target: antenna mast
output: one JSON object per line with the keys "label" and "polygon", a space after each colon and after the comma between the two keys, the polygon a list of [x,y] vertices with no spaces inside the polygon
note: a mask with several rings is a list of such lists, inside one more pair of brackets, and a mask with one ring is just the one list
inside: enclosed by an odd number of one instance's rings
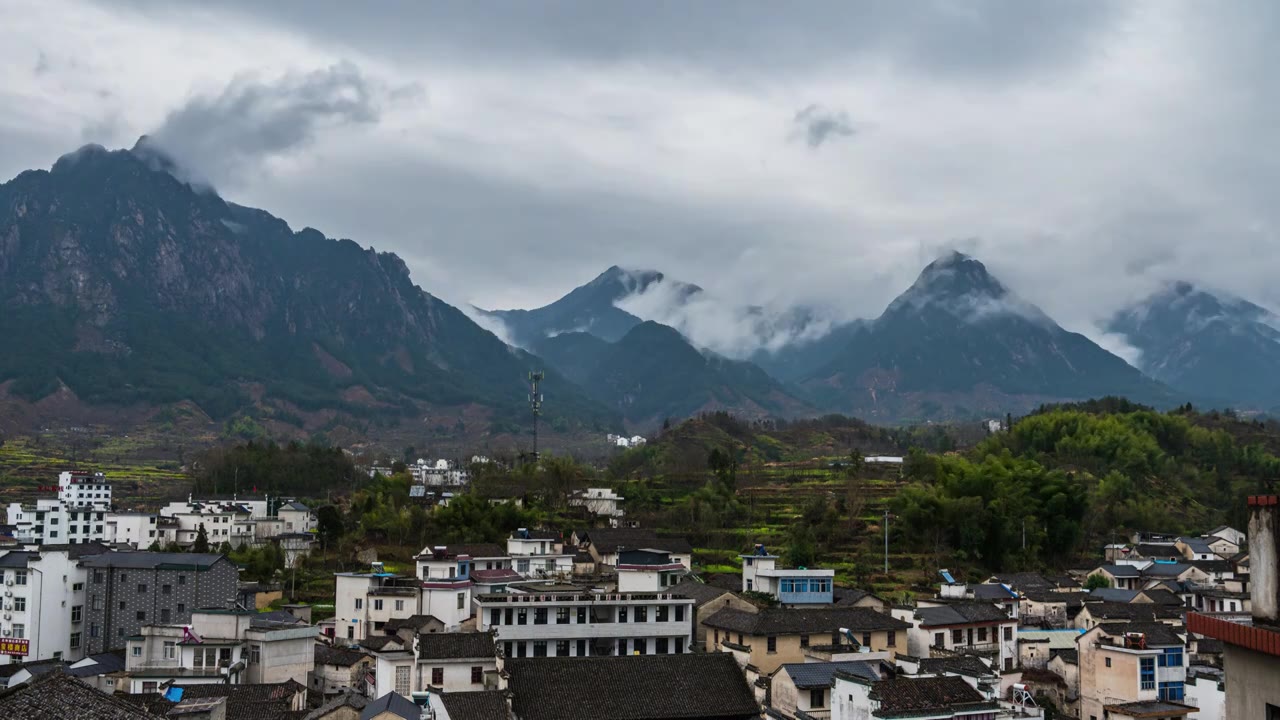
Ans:
{"label": "antenna mast", "polygon": [[539,460],[538,442],[538,432],[539,418],[541,411],[543,396],[539,390],[539,383],[544,379],[544,372],[540,371],[534,371],[529,373],[528,377],[530,384],[530,389],[529,400],[533,415],[533,450],[532,454],[535,465]]}

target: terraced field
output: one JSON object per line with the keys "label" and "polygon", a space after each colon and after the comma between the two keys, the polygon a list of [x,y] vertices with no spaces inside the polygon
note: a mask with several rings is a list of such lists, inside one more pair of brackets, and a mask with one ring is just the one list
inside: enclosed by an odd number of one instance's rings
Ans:
{"label": "terraced field", "polygon": [[186,496],[190,485],[184,473],[183,463],[193,448],[211,444],[214,439],[179,439],[163,434],[152,434],[112,436],[86,432],[66,431],[29,437],[7,438],[0,445],[0,487],[7,502],[26,502],[49,494],[38,489],[56,484],[58,473],[68,470],[93,470],[103,472],[112,482],[118,506],[152,504]]}

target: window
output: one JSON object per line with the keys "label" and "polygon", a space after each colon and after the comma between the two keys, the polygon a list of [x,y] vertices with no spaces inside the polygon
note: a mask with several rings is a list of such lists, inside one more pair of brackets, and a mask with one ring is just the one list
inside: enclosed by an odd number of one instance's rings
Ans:
{"label": "window", "polygon": [[639,623],[647,622],[648,610],[648,606],[639,606],[635,608],[634,618],[634,622]]}
{"label": "window", "polygon": [[533,641],[533,657],[547,657],[547,641]]}
{"label": "window", "polygon": [[963,630],[958,628],[951,630],[952,639],[952,643],[958,645],[963,643]]}
{"label": "window", "polygon": [[444,667],[436,667],[431,669],[431,684],[437,687],[441,687],[444,682]]}
{"label": "window", "polygon": [[979,627],[978,630],[978,642],[987,642],[988,629],[985,627]]}
{"label": "window", "polygon": [[131,647],[131,653],[132,657],[138,658],[142,656],[142,647],[139,645],[135,645]]}
{"label": "window", "polygon": [[144,681],[142,684],[142,692],[148,694],[152,693],[156,693],[158,688],[158,681]]}
{"label": "window", "polygon": [[530,565],[530,561],[526,559],[522,560],[517,560],[517,572],[521,574],[527,575],[529,573]]}
{"label": "window", "polygon": [[558,607],[556,615],[556,624],[569,624],[570,620],[570,609],[567,607]]}
{"label": "window", "polygon": [[161,590],[162,595],[170,595],[173,587],[169,584],[163,584]]}
{"label": "window", "polygon": [[887,647],[896,647],[896,630],[889,630],[887,633]]}
{"label": "window", "polygon": [[177,584],[180,586],[185,585],[185,575],[178,575],[177,578]]}
{"label": "window", "polygon": [[669,617],[670,607],[665,605],[657,606],[655,610],[655,622],[669,622]]}
{"label": "window", "polygon": [[381,611],[383,608],[383,599],[373,599],[373,610],[377,611]]}
{"label": "window", "polygon": [[1158,695],[1159,699],[1163,701],[1182,702],[1184,698],[1184,682],[1159,682]]}
{"label": "window", "polygon": [[587,611],[585,607],[578,607],[577,610],[577,623],[581,624],[585,624],[587,621]]}
{"label": "window", "polygon": [[1011,641],[1013,638],[1013,630],[1012,626],[1005,626],[1003,629],[1003,637],[1004,641]]}
{"label": "window", "polygon": [[737,644],[740,645],[745,645],[744,640],[743,634],[738,632],[737,637]]}
{"label": "window", "polygon": [[176,659],[176,641],[163,641],[163,659],[168,660]]}
{"label": "window", "polygon": [[127,602],[123,600],[119,602],[118,607],[119,610],[125,610],[127,606]]}
{"label": "window", "polygon": [[26,609],[27,599],[24,597],[15,597],[14,600],[14,611],[25,611]]}
{"label": "window", "polygon": [[820,709],[824,707],[825,703],[825,688],[815,688],[810,690],[810,708],[815,709]]}
{"label": "window", "polygon": [[139,621],[146,621],[146,612],[141,610],[136,612],[136,619]]}
{"label": "window", "polygon": [[404,600],[395,600],[394,602],[395,606],[395,610],[398,612],[404,610]]}
{"label": "window", "polygon": [[941,648],[945,647],[945,633],[938,632],[934,634],[934,646]]}
{"label": "window", "polygon": [[99,584],[104,582],[104,575],[103,571],[95,570],[93,574],[93,582]]}
{"label": "window", "polygon": [[466,600],[465,601],[466,595],[465,593],[457,593],[457,609],[461,610],[465,608]]}
{"label": "window", "polygon": [[801,634],[799,639],[799,643],[801,648],[805,648],[809,647],[810,641],[809,635],[805,634]]}
{"label": "window", "polygon": [[502,610],[498,608],[492,608],[490,611],[490,625],[501,625]]}
{"label": "window", "polygon": [[684,613],[685,607],[682,605],[676,605],[675,608],[675,622],[684,622]]}
{"label": "window", "polygon": [[1157,660],[1157,665],[1161,667],[1181,667],[1183,664],[1183,648],[1178,647],[1172,648],[1165,648]]}
{"label": "window", "polygon": [[137,587],[138,594],[147,594],[147,585],[144,583],[140,583]]}
{"label": "window", "polygon": [[527,608],[520,608],[516,610],[516,619],[518,625],[526,625],[528,622],[528,617],[527,619],[528,612]]}
{"label": "window", "polygon": [[16,585],[23,586],[27,584],[27,578],[28,574],[27,570],[16,570],[14,579]]}
{"label": "window", "polygon": [[579,639],[577,642],[577,654],[579,657],[586,656],[587,653],[586,648],[586,641],[583,639]]}
{"label": "window", "polygon": [[185,603],[177,603],[176,610],[180,615],[185,613]]}
{"label": "window", "polygon": [[81,632],[76,632],[70,634],[70,643],[69,641],[70,648],[75,649],[79,648],[81,644]]}
{"label": "window", "polygon": [[536,608],[534,612],[534,625],[545,625],[548,621],[548,612],[547,608]]}
{"label": "window", "polygon": [[73,591],[78,592],[83,591],[84,587],[84,583],[73,583]]}
{"label": "window", "polygon": [[655,652],[658,654],[669,654],[669,639],[664,637],[656,639],[656,645]]}
{"label": "window", "polygon": [[99,637],[99,626],[96,624],[92,624],[90,628],[90,636],[95,638]]}
{"label": "window", "polygon": [[643,655],[647,653],[646,640],[638,638],[633,641],[633,652],[637,655]]}
{"label": "window", "polygon": [[410,666],[397,666],[395,669],[395,677],[394,682],[395,692],[405,697],[409,696],[411,692],[410,683]]}
{"label": "window", "polygon": [[568,640],[561,640],[556,642],[556,651],[555,655],[559,657],[569,656],[570,652],[570,646]]}
{"label": "window", "polygon": [[474,666],[470,668],[471,674],[471,684],[481,684],[483,681],[483,666]]}
{"label": "window", "polygon": [[865,647],[870,647],[872,643],[872,636],[870,632],[865,632],[862,636],[862,645]]}
{"label": "window", "polygon": [[627,622],[627,609],[624,605],[624,607],[619,607],[618,612],[618,622],[623,623]]}
{"label": "window", "polygon": [[364,602],[362,598],[356,598],[354,601],[354,610],[363,610],[363,602]]}
{"label": "window", "polygon": [[1105,667],[1111,668],[1112,664],[1112,658],[1106,656],[1105,661]]}
{"label": "window", "polygon": [[776,653],[777,640],[776,636],[767,636],[767,652],[771,654]]}
{"label": "window", "polygon": [[171,612],[169,608],[162,608],[160,612],[160,621],[163,623],[167,623],[171,621]]}
{"label": "window", "polygon": [[1156,689],[1155,674],[1155,658],[1151,657],[1143,657],[1139,659],[1140,681],[1140,689],[1145,690]]}

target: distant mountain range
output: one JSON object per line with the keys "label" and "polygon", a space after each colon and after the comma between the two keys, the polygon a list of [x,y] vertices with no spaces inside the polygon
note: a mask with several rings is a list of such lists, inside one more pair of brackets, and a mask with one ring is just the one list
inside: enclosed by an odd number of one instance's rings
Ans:
{"label": "distant mountain range", "polygon": [[1280,410],[1280,317],[1259,306],[1244,300],[1220,297],[1185,282],[1179,282],[1117,313],[1109,323],[1107,330],[1124,336],[1130,344],[1141,352],[1137,365],[1148,375],[1186,394],[1217,398],[1243,408]]}
{"label": "distant mountain range", "polygon": [[[12,405],[61,395],[65,419],[72,422],[78,406],[117,406],[143,412],[167,404],[191,400],[214,420],[246,413],[308,431],[369,424],[385,429],[406,421],[418,432],[452,432],[471,422],[507,424],[528,414],[525,374],[544,363],[524,351],[513,350],[457,310],[414,285],[400,257],[363,248],[349,240],[332,240],[310,228],[297,232],[269,213],[228,203],[209,190],[198,190],[175,178],[164,155],[143,140],[132,150],[109,151],[92,145],[59,159],[50,171],[27,171],[0,186],[0,339],[0,398],[9,404],[11,417],[27,411]],[[553,371],[545,381],[548,418],[563,418],[562,426],[621,428],[620,418]]]}
{"label": "distant mountain range", "polygon": [[[1023,412],[1043,403],[1115,395],[1161,406],[1219,397],[1241,409],[1280,408],[1280,321],[1259,306],[1180,283],[1117,314],[1108,328],[1142,352],[1137,369],[1080,334],[1065,330],[1039,308],[1014,294],[976,259],[954,252],[936,260],[876,318],[831,326],[817,310],[742,308],[734,317],[761,334],[760,351],[735,359],[698,346],[678,311],[694,312],[711,299],[703,289],[653,271],[613,268],[541,309],[478,311],[504,325],[519,349],[508,346],[453,307],[413,284],[401,258],[306,229],[297,232],[265,211],[238,206],[179,180],[166,156],[144,139],[130,151],[88,146],[59,160],[50,171],[27,171],[0,186],[0,339],[0,432],[107,407],[134,418],[176,403],[194,403],[215,422],[245,414],[302,434],[345,429],[352,435],[521,432],[527,415],[525,374],[546,367],[545,409],[551,428],[594,433],[625,426],[639,431],[702,411],[726,410],[747,418],[794,417],[839,411],[882,422],[981,418]],[[672,327],[641,316],[659,290]]]}

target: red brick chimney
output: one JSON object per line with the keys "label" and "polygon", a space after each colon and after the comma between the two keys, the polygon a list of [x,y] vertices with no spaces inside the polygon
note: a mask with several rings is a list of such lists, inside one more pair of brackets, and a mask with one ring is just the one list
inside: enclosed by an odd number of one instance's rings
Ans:
{"label": "red brick chimney", "polygon": [[1250,516],[1248,536],[1252,614],[1256,624],[1280,626],[1280,497],[1274,495],[1249,497]]}

